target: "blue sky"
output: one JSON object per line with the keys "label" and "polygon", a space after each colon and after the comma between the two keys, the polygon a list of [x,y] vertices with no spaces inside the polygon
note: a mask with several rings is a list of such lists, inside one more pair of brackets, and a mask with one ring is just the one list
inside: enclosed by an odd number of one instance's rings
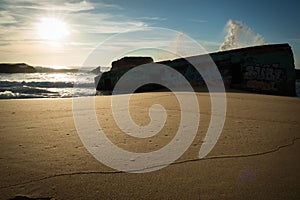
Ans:
{"label": "blue sky", "polygon": [[[226,25],[230,19],[243,24],[253,37],[258,35],[267,43],[289,43],[293,50],[297,68],[300,68],[300,15],[297,14],[300,7],[300,1],[295,0],[277,1],[258,0],[248,1],[221,0],[193,1],[175,1],[167,0],[163,1],[145,0],[141,1],[135,0],[118,1],[114,0],[87,1],[78,0],[60,1],[62,0],[50,1],[18,0],[14,1],[6,0],[0,0],[0,62],[25,62],[32,65],[47,65],[80,66],[97,45],[112,35],[121,32],[132,29],[141,29],[149,27],[161,27],[179,31],[191,37],[201,44],[209,52],[218,51],[227,34]],[[41,35],[41,21],[46,18],[56,18],[65,25],[66,33],[56,33],[47,29],[42,32],[52,32],[59,35],[58,39],[45,35]]]}

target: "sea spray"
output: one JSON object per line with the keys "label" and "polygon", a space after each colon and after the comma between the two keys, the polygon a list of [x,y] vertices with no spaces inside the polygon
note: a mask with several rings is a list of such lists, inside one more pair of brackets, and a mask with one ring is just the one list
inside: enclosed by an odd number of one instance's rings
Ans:
{"label": "sea spray", "polygon": [[243,23],[238,21],[234,21],[230,19],[227,23],[226,26],[226,30],[227,34],[224,41],[221,45],[219,49],[220,51],[228,50],[245,47],[261,45],[267,44],[264,38],[260,35],[253,32],[247,25]]}

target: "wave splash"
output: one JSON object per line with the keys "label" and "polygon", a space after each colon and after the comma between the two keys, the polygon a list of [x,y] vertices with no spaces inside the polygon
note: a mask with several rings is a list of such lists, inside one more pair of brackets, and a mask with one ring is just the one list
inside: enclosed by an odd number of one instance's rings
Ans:
{"label": "wave splash", "polygon": [[[96,92],[94,84],[94,78],[95,74],[91,73],[75,72],[69,72],[67,73],[36,73],[14,74],[0,74],[0,99],[32,98],[63,98],[77,96],[94,96]],[[73,88],[74,84],[76,84],[76,92]],[[80,80],[76,79],[77,76],[81,76]]]}

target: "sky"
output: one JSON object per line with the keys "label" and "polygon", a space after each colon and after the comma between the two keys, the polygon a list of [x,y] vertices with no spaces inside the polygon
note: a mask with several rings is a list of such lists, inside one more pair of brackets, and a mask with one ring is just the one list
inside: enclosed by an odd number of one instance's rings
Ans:
{"label": "sky", "polygon": [[[104,42],[117,34],[132,30],[140,30],[158,27],[171,30],[172,34],[165,36],[161,35],[161,39],[144,42],[135,42],[135,47],[145,48],[151,43],[163,43],[168,40],[170,48],[174,48],[172,41],[183,40],[181,34],[196,41],[208,52],[213,52],[221,50],[230,33],[240,34],[236,47],[250,46],[264,44],[289,43],[293,50],[296,68],[300,68],[300,15],[297,14],[300,7],[300,0],[275,0],[271,1],[263,0],[242,1],[238,0],[193,0],[177,1],[166,0],[162,1],[148,0],[128,0],[124,1],[118,0],[69,0],[65,1],[57,0],[48,1],[44,0],[0,0],[0,62],[7,62],[12,63],[23,62],[35,66],[83,66],[91,53]],[[119,47],[116,45],[133,45],[126,42],[112,45],[101,53],[102,57],[106,57]],[[108,61],[99,61],[89,64],[94,66],[107,65]],[[235,27],[240,27],[238,31]]]}

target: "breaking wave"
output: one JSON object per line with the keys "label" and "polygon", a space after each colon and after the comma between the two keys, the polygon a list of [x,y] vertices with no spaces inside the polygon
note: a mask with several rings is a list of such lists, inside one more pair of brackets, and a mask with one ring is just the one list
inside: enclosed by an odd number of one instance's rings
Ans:
{"label": "breaking wave", "polygon": [[[94,80],[95,74],[89,73],[82,73],[80,74],[75,72],[73,73],[67,72],[69,73],[39,73],[17,74],[0,74],[0,99],[30,98],[61,98],[77,96],[94,96],[96,92],[94,84]],[[73,88],[74,84],[76,84],[76,92]],[[79,74],[81,79],[75,79]]]}

